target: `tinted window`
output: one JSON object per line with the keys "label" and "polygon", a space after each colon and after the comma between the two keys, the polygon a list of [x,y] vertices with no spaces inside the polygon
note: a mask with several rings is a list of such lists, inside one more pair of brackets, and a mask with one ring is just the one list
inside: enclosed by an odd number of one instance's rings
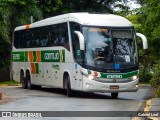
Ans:
{"label": "tinted window", "polygon": [[79,46],[80,48],[78,36],[73,32],[76,31],[80,31],[80,25],[79,24],[74,22],[70,22],[71,37],[72,41],[72,45],[74,57],[80,64],[81,62],[81,61],[80,58],[81,60],[79,53],[80,55],[80,50]]}
{"label": "tinted window", "polygon": [[52,46],[63,46],[67,49],[69,50],[69,44],[68,31],[67,24],[63,23],[64,24],[60,24],[49,26],[51,27],[50,30],[51,28],[50,33],[51,41],[50,42]]}
{"label": "tinted window", "polygon": [[67,23],[63,23],[61,24],[53,25],[41,27],[33,28],[25,30],[17,31],[15,31],[14,36],[14,46],[17,48],[26,48],[43,47],[60,46],[62,46],[69,50],[69,43],[68,32]]}

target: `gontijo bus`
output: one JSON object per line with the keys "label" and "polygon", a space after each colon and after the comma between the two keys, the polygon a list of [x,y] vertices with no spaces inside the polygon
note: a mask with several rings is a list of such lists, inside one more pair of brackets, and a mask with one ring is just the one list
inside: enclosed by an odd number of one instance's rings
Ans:
{"label": "gontijo bus", "polygon": [[13,69],[13,79],[21,82],[23,87],[31,89],[36,86],[48,86],[58,88],[67,89],[67,96],[73,96],[75,91],[96,92],[109,92],[113,98],[117,98],[119,92],[133,92],[137,91],[139,78],[138,77],[139,72],[138,61],[138,55],[137,48],[136,35],[142,39],[144,49],[148,48],[147,47],[147,40],[145,36],[139,33],[135,33],[134,28],[131,22],[124,18],[120,16],[109,14],[100,14],[78,13],[70,13],[45,19],[34,23],[21,26],[15,28],[14,33],[14,39],[12,51]]}

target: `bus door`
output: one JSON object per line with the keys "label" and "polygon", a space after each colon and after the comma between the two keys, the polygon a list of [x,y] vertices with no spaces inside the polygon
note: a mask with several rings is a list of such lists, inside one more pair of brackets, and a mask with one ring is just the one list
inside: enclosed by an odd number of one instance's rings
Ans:
{"label": "bus door", "polygon": [[79,89],[77,90],[82,90],[83,86],[82,87],[83,84],[82,77],[80,69],[80,66],[76,63],[74,63],[73,66],[73,80],[75,84],[75,88]]}
{"label": "bus door", "polygon": [[74,53],[74,57],[77,63],[76,62],[73,66],[73,71],[75,79],[75,84],[76,88],[79,88],[77,89],[82,90],[83,86],[82,87],[83,84],[81,71],[80,70],[81,66],[78,64],[82,64],[82,57],[80,47],[79,41],[77,36],[76,35],[75,39],[74,43],[75,41],[75,46],[73,46]]}

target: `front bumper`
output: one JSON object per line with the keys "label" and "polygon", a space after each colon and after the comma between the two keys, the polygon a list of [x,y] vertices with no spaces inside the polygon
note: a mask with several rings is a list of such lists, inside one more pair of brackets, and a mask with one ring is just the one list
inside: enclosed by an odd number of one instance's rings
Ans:
{"label": "front bumper", "polygon": [[[83,77],[83,91],[90,92],[136,92],[138,89],[138,85],[139,79],[136,79],[136,80],[124,83],[104,83],[93,80],[88,79],[87,77]],[[117,86],[120,88],[116,89],[111,89],[110,86]]]}

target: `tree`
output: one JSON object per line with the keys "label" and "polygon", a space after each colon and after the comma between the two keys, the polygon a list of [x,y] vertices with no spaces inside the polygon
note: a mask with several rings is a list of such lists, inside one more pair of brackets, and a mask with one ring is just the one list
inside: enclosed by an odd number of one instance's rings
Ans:
{"label": "tree", "polygon": [[147,36],[149,44],[148,56],[149,58],[147,59],[150,59],[150,63],[152,64],[156,61],[160,59],[160,54],[159,50],[160,46],[160,20],[159,22],[160,16],[160,10],[159,12],[160,6],[160,1],[156,0],[152,1],[153,0],[142,0],[140,1],[143,5],[139,14],[140,14],[140,21],[143,27],[142,28],[142,32]]}
{"label": "tree", "polygon": [[0,33],[0,68],[5,67],[11,65],[11,54],[12,34],[15,27],[18,26],[30,23],[30,18],[31,14],[33,16],[35,21],[38,20],[40,20],[42,18],[42,14],[40,10],[38,9],[37,5],[37,1],[35,0],[2,0],[4,1],[0,1],[0,28],[1,26]]}
{"label": "tree", "polygon": [[128,6],[125,4],[130,0],[37,0],[38,5],[42,11],[44,16],[44,18],[58,15],[66,13],[77,12],[84,12],[101,13],[113,13],[116,11],[113,9],[117,8],[121,8],[121,11],[124,11],[128,9]]}

